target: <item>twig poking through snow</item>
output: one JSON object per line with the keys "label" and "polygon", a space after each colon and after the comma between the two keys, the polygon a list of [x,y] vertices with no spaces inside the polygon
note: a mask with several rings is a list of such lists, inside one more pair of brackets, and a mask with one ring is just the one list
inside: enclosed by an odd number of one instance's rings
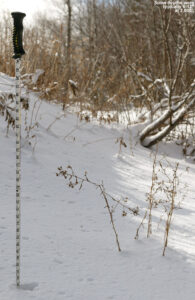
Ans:
{"label": "twig poking through snow", "polygon": [[75,186],[79,185],[79,190],[81,190],[83,186],[83,183],[89,183],[93,185],[100,190],[102,196],[105,201],[107,210],[108,210],[110,218],[110,221],[115,235],[117,246],[119,253],[121,250],[118,235],[114,222],[113,215],[113,208],[112,210],[109,204],[108,198],[109,198],[113,201],[118,203],[116,204],[122,206],[124,212],[125,209],[131,211],[134,215],[138,215],[139,213],[139,207],[131,208],[120,200],[117,199],[105,191],[105,188],[103,182],[100,184],[97,183],[92,181],[88,178],[87,174],[85,171],[84,177],[80,177],[75,174],[71,166],[68,166],[67,169],[63,170],[61,166],[58,169],[59,173],[56,173],[56,176],[63,176],[65,180],[68,180],[68,185],[70,188],[74,188]]}

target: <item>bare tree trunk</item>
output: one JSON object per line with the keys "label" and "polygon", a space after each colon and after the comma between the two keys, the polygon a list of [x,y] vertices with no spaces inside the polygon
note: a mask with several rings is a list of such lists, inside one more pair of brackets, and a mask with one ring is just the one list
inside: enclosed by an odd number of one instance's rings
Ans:
{"label": "bare tree trunk", "polygon": [[96,0],[93,0],[93,10],[94,26],[94,50],[97,51],[97,48],[98,44],[97,46],[98,35],[97,20],[97,7]]}
{"label": "bare tree trunk", "polygon": [[67,0],[68,13],[67,28],[67,58],[68,74],[68,80],[70,79],[71,75],[71,45],[72,29],[72,11],[71,0]]}
{"label": "bare tree trunk", "polygon": [[91,1],[88,1],[87,6],[87,14],[88,12],[87,21],[87,25],[89,45],[88,46],[89,52],[88,56],[89,54],[89,72],[91,72],[92,66],[93,50],[93,40],[92,23],[92,12]]}
{"label": "bare tree trunk", "polygon": [[71,49],[72,27],[72,11],[71,0],[66,0],[66,4],[68,9],[67,28],[67,40],[66,51],[67,49],[66,58],[66,63],[67,67],[66,80],[65,88],[66,90],[66,100],[63,105],[63,111],[65,108],[65,102],[69,102],[69,92],[68,90],[69,86],[69,82],[71,75]]}

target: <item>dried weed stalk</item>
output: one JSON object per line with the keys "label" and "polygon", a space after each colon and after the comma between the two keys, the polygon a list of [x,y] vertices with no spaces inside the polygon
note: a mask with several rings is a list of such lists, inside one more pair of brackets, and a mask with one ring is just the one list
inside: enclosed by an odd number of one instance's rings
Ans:
{"label": "dried weed stalk", "polygon": [[[144,225],[145,220],[147,219],[147,238],[149,238],[152,233],[152,212],[154,208],[159,208],[162,216],[163,213],[165,220],[164,236],[163,257],[165,253],[168,243],[169,234],[172,221],[172,218],[174,210],[180,208],[180,203],[177,198],[177,205],[176,202],[176,197],[178,193],[179,179],[178,172],[179,162],[173,167],[168,160],[164,158],[157,162],[157,150],[154,156],[152,176],[152,181],[150,191],[147,196],[148,206],[145,212],[141,222],[136,231],[135,239],[139,239],[139,231]],[[179,193],[183,200],[184,197],[184,193]],[[184,185],[184,189],[187,187]]]}
{"label": "dried weed stalk", "polygon": [[[129,207],[126,203],[127,201],[127,197],[123,200],[119,200],[113,197],[113,196],[106,192],[103,182],[101,184],[94,182],[88,178],[87,173],[86,171],[83,177],[81,177],[77,176],[74,172],[73,168],[69,165],[65,170],[61,167],[58,168],[58,173],[56,173],[56,176],[63,176],[65,180],[68,180],[68,185],[70,188],[74,188],[78,186],[80,191],[82,188],[84,183],[88,183],[91,184],[100,190],[101,195],[105,201],[107,210],[108,210],[109,215],[111,224],[115,235],[118,251],[121,251],[118,235],[114,221],[113,217],[113,213],[116,207],[116,206],[120,205],[123,209],[122,216],[126,216],[127,215],[127,211],[129,211],[135,215],[138,215],[139,211],[138,207],[133,208]],[[109,201],[109,199],[115,202],[116,204],[115,208],[114,209],[110,206]]]}
{"label": "dried weed stalk", "polygon": [[155,195],[157,191],[156,186],[157,175],[156,170],[156,160],[157,152],[156,150],[153,163],[152,180],[152,185],[151,183],[150,191],[147,197],[148,203],[148,225],[147,234],[147,238],[149,238],[152,233],[152,211],[155,199]]}
{"label": "dried weed stalk", "polygon": [[122,151],[122,147],[127,148],[127,144],[125,143],[124,138],[122,135],[121,137],[117,138],[116,142],[115,143],[115,144],[119,143],[119,150],[118,155],[121,155]]}
{"label": "dried weed stalk", "polygon": [[159,187],[159,183],[157,181],[158,179],[156,167],[157,163],[157,148],[154,155],[153,167],[152,172],[152,181],[150,189],[150,191],[147,195],[148,207],[145,212],[144,216],[140,224],[137,229],[135,237],[135,239],[138,239],[139,237],[139,231],[144,224],[144,222],[148,215],[147,237],[148,239],[152,233],[152,210],[155,205],[156,208],[157,204],[156,199],[155,200],[155,195],[158,191]]}
{"label": "dried weed stalk", "polygon": [[38,141],[37,138],[37,134],[36,136],[35,131],[39,126],[37,119],[40,108],[42,104],[42,100],[41,102],[39,99],[35,101],[32,107],[32,110],[30,116],[30,120],[28,123],[28,115],[26,111],[25,120],[25,130],[26,134],[25,139],[29,146],[32,146],[32,152],[34,153]]}
{"label": "dried weed stalk", "polygon": [[[7,123],[7,130],[6,135],[8,136],[10,125],[14,130],[15,128],[15,105],[14,100],[15,96],[14,94],[10,92],[11,93],[3,92],[5,93],[0,93],[0,115],[4,116]],[[27,112],[29,108],[28,99],[27,97],[22,96],[21,99],[21,108]]]}
{"label": "dried weed stalk", "polygon": [[163,190],[166,195],[166,200],[163,204],[164,210],[165,208],[166,218],[167,218],[166,221],[165,228],[164,239],[163,256],[165,256],[165,254],[166,248],[168,244],[168,240],[170,228],[172,220],[173,213],[174,209],[176,209],[175,201],[177,193],[177,187],[179,183],[179,179],[177,173],[179,164],[178,162],[174,168],[172,168],[172,174],[171,178],[170,176],[167,172],[166,168],[163,166],[161,162],[160,161],[160,166],[163,173],[165,175],[167,179],[167,183],[164,182],[163,185]]}
{"label": "dried weed stalk", "polygon": [[15,127],[15,122],[14,109],[13,104],[14,100],[14,95],[11,93],[1,93],[0,96],[0,115],[4,116],[7,123],[7,137],[8,135],[8,134],[10,126],[14,129]]}

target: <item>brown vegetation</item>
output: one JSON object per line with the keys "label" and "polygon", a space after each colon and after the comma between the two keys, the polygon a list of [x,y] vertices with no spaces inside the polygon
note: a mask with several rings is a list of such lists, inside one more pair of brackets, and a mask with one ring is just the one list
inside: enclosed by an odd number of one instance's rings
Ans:
{"label": "brown vegetation", "polygon": [[[164,10],[161,6],[156,6],[152,0],[127,0],[99,1],[95,0],[79,1],[73,6],[72,1],[58,0],[59,19],[48,19],[44,16],[38,16],[34,25],[25,28],[24,39],[26,54],[23,60],[23,73],[34,73],[36,69],[43,69],[44,72],[36,83],[37,89],[42,92],[43,97],[48,99],[56,99],[63,103],[63,107],[72,102],[79,103],[81,109],[88,107],[91,111],[104,110],[126,111],[133,107],[145,107],[150,110],[151,123],[156,117],[154,107],[162,102],[166,102],[165,108],[169,108],[168,118],[170,126],[163,138],[173,129],[172,122],[173,117],[172,106],[181,101],[191,87],[195,73],[193,62],[195,45],[193,14],[181,12],[177,13],[172,10]],[[11,32],[11,21],[9,15],[5,15],[0,24],[1,33],[0,48],[0,71],[14,76],[14,63],[11,57],[12,49],[10,36]],[[191,123],[194,105],[189,109],[177,123],[187,120]],[[76,93],[71,93],[70,80],[77,83]],[[149,135],[154,134],[159,131],[160,127],[155,127]],[[156,111],[162,113],[164,108],[160,107]],[[191,116],[189,120],[187,115]]]}

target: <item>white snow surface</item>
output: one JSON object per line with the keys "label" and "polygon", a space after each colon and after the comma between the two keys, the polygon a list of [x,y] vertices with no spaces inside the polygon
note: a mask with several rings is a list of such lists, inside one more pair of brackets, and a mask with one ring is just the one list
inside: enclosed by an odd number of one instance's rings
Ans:
{"label": "white snow surface", "polygon": [[[180,179],[183,184],[187,183],[186,196],[181,205],[181,209],[174,211],[166,256],[162,257],[164,234],[163,224],[159,223],[161,212],[155,209],[153,217],[153,233],[150,239],[146,239],[146,225],[140,232],[139,240],[133,239],[147,207],[146,197],[151,185],[153,159],[150,151],[135,143],[139,125],[129,128],[118,124],[100,125],[95,121],[87,123],[80,122],[75,114],[67,111],[63,117],[61,106],[39,100],[37,94],[30,94],[30,110],[26,122],[31,123],[32,108],[35,104],[33,123],[37,111],[36,121],[39,127],[32,129],[31,136],[36,135],[31,140],[31,147],[25,139],[24,123],[25,115],[23,113],[22,148],[22,200],[21,277],[21,289],[15,287],[15,134],[11,128],[7,138],[6,133],[6,125],[4,117],[0,116],[0,279],[0,300],[7,300],[108,300],[191,300],[195,299],[195,165],[185,160],[180,153],[179,146],[161,144],[160,150],[167,152],[169,161],[173,164],[179,162],[179,172],[183,174]],[[55,175],[59,166],[65,167],[70,164],[77,174],[82,176],[86,170],[89,178],[99,183],[103,180],[107,192],[116,197],[128,197],[130,207],[140,206],[140,215],[121,217],[122,211],[118,206],[114,214],[114,218],[122,251],[118,253],[108,213],[100,193],[92,186],[85,184],[81,191],[67,187],[65,180]],[[0,85],[0,92],[10,91],[14,80],[0,73],[0,82],[7,85]],[[119,154],[119,144],[115,141],[122,136],[127,145]],[[48,130],[48,126],[57,118],[59,117]],[[35,142],[37,142],[34,153],[32,149]],[[159,153],[158,158],[163,157]]]}

